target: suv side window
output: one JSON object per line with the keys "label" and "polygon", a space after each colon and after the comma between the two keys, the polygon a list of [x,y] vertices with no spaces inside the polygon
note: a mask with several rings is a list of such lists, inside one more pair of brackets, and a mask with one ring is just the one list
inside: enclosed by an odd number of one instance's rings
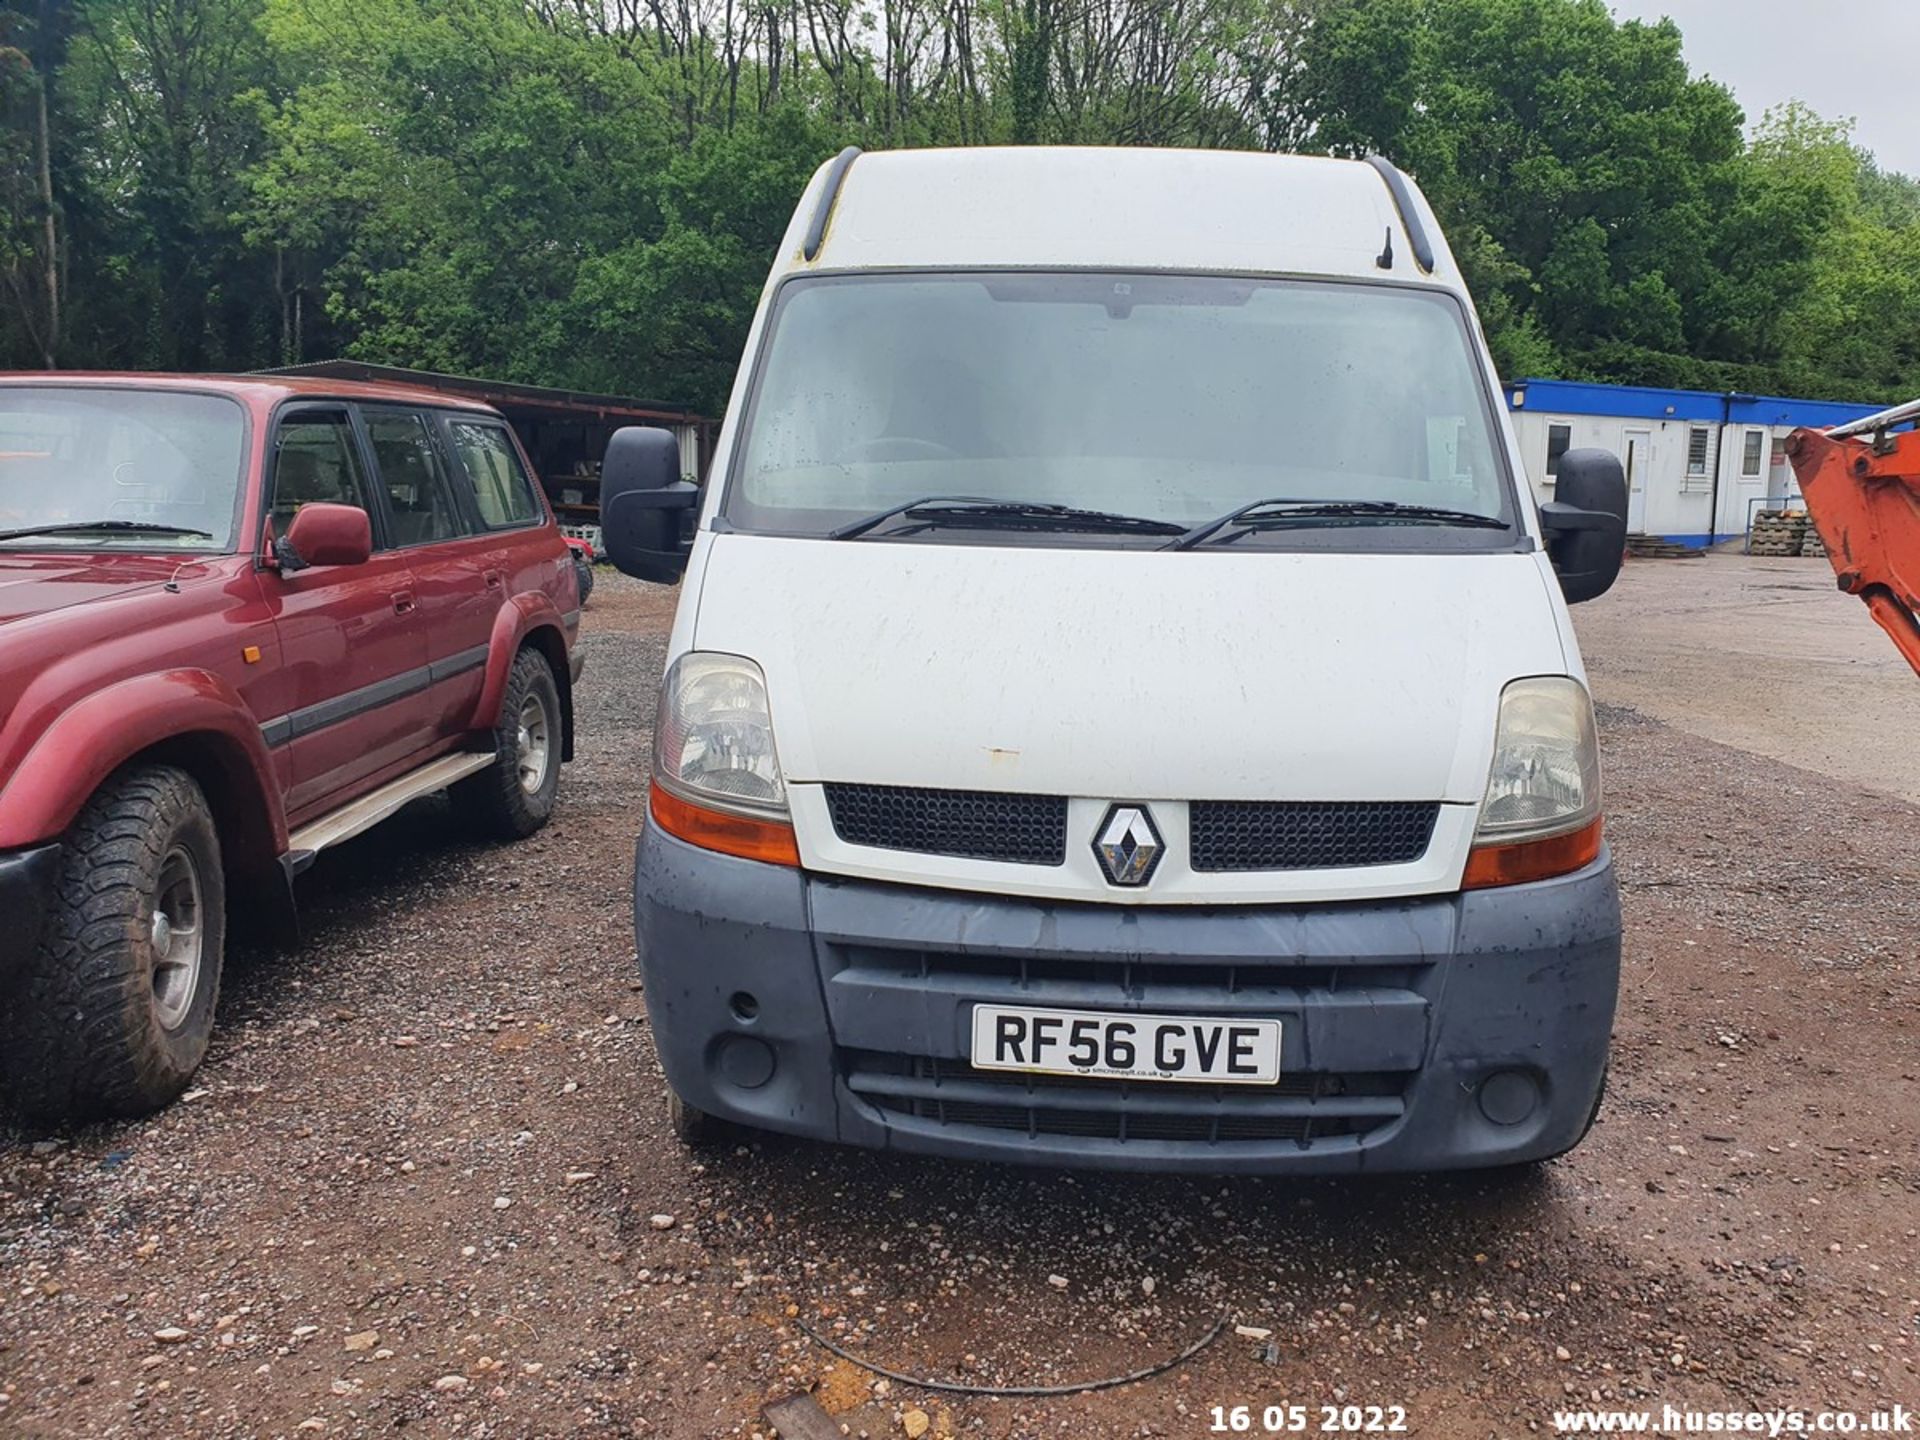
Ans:
{"label": "suv side window", "polygon": [[484,421],[448,418],[447,425],[453,448],[461,463],[481,521],[490,530],[540,523],[543,514],[533,493],[532,484],[503,425]]}
{"label": "suv side window", "polygon": [[284,418],[278,427],[270,516],[276,535],[284,535],[295,513],[304,504],[322,502],[343,504],[369,511],[369,494],[350,418],[345,410],[300,410]]}
{"label": "suv side window", "polygon": [[401,548],[452,538],[463,531],[439,452],[426,417],[418,412],[364,409],[363,418],[378,474],[389,498],[389,522],[393,546]]}

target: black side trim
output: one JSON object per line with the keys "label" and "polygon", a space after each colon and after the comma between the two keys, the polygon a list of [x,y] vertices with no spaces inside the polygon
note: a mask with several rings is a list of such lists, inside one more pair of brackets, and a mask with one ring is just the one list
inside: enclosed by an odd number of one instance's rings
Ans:
{"label": "black side trim", "polygon": [[422,691],[446,679],[484,666],[491,652],[484,644],[340,695],[260,724],[263,740],[270,749]]}
{"label": "black side trim", "polygon": [[821,197],[811,218],[803,246],[803,256],[808,262],[817,258],[823,243],[826,230],[846,174],[852,163],[862,153],[859,146],[848,146],[840,152],[830,164]]}
{"label": "black side trim", "polygon": [[484,667],[490,654],[490,647],[484,644],[432,662],[428,667],[431,683],[436,683],[471,670]]}
{"label": "black side trim", "polygon": [[423,691],[431,684],[431,667],[427,666],[404,672],[291,713],[287,718],[291,726],[291,738],[298,738]]}
{"label": "black side trim", "polygon": [[1415,261],[1424,272],[1431,274],[1435,264],[1434,252],[1404,174],[1388,160],[1376,153],[1365,156],[1367,163],[1381,175],[1389,190],[1400,218],[1406,230]]}

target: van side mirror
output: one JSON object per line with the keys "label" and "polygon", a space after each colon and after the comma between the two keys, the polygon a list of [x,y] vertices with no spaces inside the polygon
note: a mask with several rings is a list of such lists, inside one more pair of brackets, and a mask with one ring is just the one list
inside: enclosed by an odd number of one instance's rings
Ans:
{"label": "van side mirror", "polygon": [[699,488],[681,479],[679,442],[671,431],[655,427],[629,426],[617,429],[609,441],[601,471],[601,520],[604,548],[618,569],[627,574],[658,583],[675,583],[685,570],[690,547],[681,537],[681,513],[698,505]]}
{"label": "van side mirror", "polygon": [[1620,572],[1625,545],[1627,508],[1627,484],[1621,461],[1609,452],[1592,448],[1567,450],[1559,459],[1555,499],[1539,506],[1548,552],[1568,604],[1600,597],[1611,587]]}
{"label": "van side mirror", "polygon": [[304,503],[294,515],[284,536],[276,538],[275,555],[284,574],[311,567],[360,565],[368,561],[373,550],[369,514],[357,506],[327,502]]}

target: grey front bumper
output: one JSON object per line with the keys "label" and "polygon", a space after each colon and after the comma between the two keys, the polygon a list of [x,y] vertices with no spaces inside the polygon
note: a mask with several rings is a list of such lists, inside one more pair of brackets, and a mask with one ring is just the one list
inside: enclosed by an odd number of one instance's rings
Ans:
{"label": "grey front bumper", "polygon": [[[1141,1170],[1303,1174],[1446,1169],[1513,1163],[1562,1153],[1584,1134],[1604,1077],[1619,974],[1620,910],[1609,856],[1573,875],[1536,884],[1410,900],[1290,907],[1126,907],[1042,902],[840,879],[716,855],[667,836],[649,820],[636,851],[636,927],[653,1031],[669,1084],[692,1106],[750,1126],[857,1145],[977,1159]],[[1108,1011],[1281,1018],[1283,1085],[1270,1088],[1127,1083],[982,1074],[967,1065],[971,1008],[982,1001]]]}

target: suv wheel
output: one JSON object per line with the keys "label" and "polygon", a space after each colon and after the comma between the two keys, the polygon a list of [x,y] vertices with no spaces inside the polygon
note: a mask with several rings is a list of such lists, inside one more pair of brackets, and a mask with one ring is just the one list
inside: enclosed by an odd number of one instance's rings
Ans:
{"label": "suv wheel", "polygon": [[546,824],[556,801],[563,739],[562,712],[555,677],[543,654],[525,647],[516,655],[503,698],[500,722],[494,732],[495,760],[491,766],[453,787],[455,800],[478,824],[500,839],[517,839],[530,835]]}
{"label": "suv wheel", "polygon": [[134,1116],[156,1109],[182,1092],[208,1048],[224,955],[225,923],[224,874],[218,832],[204,795],[190,775],[174,767],[148,764],[119,772],[90,799],[66,837],[62,865],[42,942],[19,979],[19,992],[0,1011],[0,1062],[13,1106],[33,1123],[64,1123],[104,1116]]}

